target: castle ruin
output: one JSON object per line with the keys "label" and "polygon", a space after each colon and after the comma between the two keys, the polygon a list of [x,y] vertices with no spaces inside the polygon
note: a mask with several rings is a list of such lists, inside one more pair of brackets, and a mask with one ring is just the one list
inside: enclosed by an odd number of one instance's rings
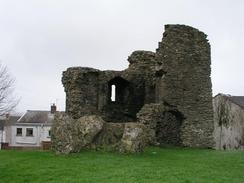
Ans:
{"label": "castle ruin", "polygon": [[[66,113],[74,119],[78,119],[86,115],[99,115],[106,123],[116,124],[131,123],[131,122],[145,124],[150,130],[154,137],[153,143],[179,145],[191,147],[202,147],[206,148],[213,147],[213,118],[211,77],[210,79],[211,68],[210,45],[207,39],[207,35],[197,29],[184,25],[165,25],[165,31],[161,42],[155,52],[147,51],[135,51],[128,57],[129,67],[122,71],[101,71],[96,69],[84,67],[72,67],[63,72],[62,82],[64,86],[66,94]],[[115,91],[115,98],[111,99],[112,91]]]}

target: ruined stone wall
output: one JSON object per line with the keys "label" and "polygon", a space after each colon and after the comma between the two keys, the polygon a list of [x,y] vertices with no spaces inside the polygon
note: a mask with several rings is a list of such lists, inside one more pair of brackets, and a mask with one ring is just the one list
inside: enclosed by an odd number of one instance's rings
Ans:
{"label": "ruined stone wall", "polygon": [[212,94],[210,73],[211,71],[210,66],[211,62],[210,53],[210,46],[206,37],[208,36],[194,28],[183,25],[166,25],[162,40],[159,44],[156,54],[157,60],[159,64],[159,70],[162,75],[158,75],[157,82],[157,92],[156,102],[165,102],[176,107],[184,116],[185,118],[181,131],[181,138],[184,145],[198,147],[212,147],[213,143],[212,133],[213,131],[213,119],[212,98]]}
{"label": "ruined stone wall", "polygon": [[[66,96],[66,112],[72,117],[76,119],[86,115],[90,115],[94,114],[99,115],[106,121],[115,123],[122,122],[139,122],[137,113],[142,109],[145,104],[157,103],[166,107],[170,107],[173,111],[164,111],[163,113],[151,114],[152,110],[146,107],[147,111],[143,111],[142,116],[153,124],[157,121],[155,134],[158,142],[195,147],[213,147],[213,120],[212,97],[211,80],[210,75],[211,69],[210,46],[205,34],[192,27],[181,25],[166,25],[164,34],[156,53],[149,51],[135,51],[128,57],[129,65],[128,69],[121,71],[100,71],[95,69],[79,67],[68,68],[63,74],[62,82],[65,88]],[[111,86],[116,85],[116,101],[111,101]],[[158,116],[162,119],[158,121]]]}
{"label": "ruined stone wall", "polygon": [[152,104],[148,104],[144,105],[137,115],[139,123],[141,123],[145,125],[149,128],[149,135],[151,138],[151,142],[152,144],[163,145],[182,145],[181,134],[180,135],[181,126],[183,121],[182,114],[174,108],[169,106],[165,106],[164,104],[156,103],[150,103]]}
{"label": "ruined stone wall", "polygon": [[97,113],[98,109],[98,78],[99,70],[94,69],[90,68],[78,67],[71,67],[73,68],[69,68],[64,72],[63,73],[62,82],[64,86],[66,94],[66,112],[74,118],[78,118],[85,115]]}
{"label": "ruined stone wall", "polygon": [[[128,60],[130,64],[129,68],[123,71],[102,71],[90,68],[76,67],[68,68],[63,74],[62,82],[65,88],[66,96],[66,112],[75,118],[78,118],[86,114],[101,114],[106,122],[128,122],[136,120],[136,115],[145,103],[150,103],[155,101],[155,83],[154,79],[155,53],[147,51],[135,51],[129,56]],[[111,86],[113,84],[117,87],[116,94],[118,101],[111,101]]]}
{"label": "ruined stone wall", "polygon": [[142,152],[149,143],[148,135],[148,130],[144,124],[135,122],[123,123],[108,123],[103,120],[100,115],[85,115],[81,118],[75,119],[65,113],[56,112],[55,114],[54,121],[52,127],[52,131],[51,135],[52,141],[52,149],[57,153],[67,154],[79,152],[84,149],[100,149],[118,151],[122,153],[135,153]]}
{"label": "ruined stone wall", "polygon": [[[99,109],[102,113],[105,121],[112,122],[127,122],[136,120],[136,114],[144,104],[144,78],[130,72],[123,71],[119,72],[109,71],[102,71],[99,77],[99,85],[100,89],[99,98]],[[112,84],[116,86],[116,101],[111,101],[111,88]]]}
{"label": "ruined stone wall", "polygon": [[[157,55],[153,52],[149,51],[134,51],[128,58],[129,64],[129,68],[123,72],[129,76],[127,77],[132,77],[130,80],[136,81],[137,85],[142,84],[143,81],[144,83],[143,89],[144,95],[144,99],[143,104],[155,103],[155,84],[155,69],[156,61],[155,56]],[[137,92],[138,92],[142,91],[141,87]]]}

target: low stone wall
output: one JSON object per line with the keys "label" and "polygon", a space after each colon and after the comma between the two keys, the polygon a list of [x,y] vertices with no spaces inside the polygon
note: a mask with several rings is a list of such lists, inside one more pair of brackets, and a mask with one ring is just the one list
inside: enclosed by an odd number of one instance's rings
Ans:
{"label": "low stone wall", "polygon": [[75,119],[64,113],[55,113],[54,123],[52,127],[52,149],[58,153],[66,154],[78,152],[83,149],[87,149],[108,148],[124,153],[132,153],[139,152],[143,151],[148,144],[148,135],[147,127],[143,124],[138,123],[134,122],[126,123],[108,123],[103,120],[101,116],[96,115],[84,116],[78,119]]}

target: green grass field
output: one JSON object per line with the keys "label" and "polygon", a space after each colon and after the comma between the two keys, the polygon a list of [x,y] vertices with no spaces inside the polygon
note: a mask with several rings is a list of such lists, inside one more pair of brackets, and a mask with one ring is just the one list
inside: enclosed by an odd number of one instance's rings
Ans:
{"label": "green grass field", "polygon": [[244,152],[191,149],[171,148],[149,148],[143,154],[123,155],[109,152],[97,151],[83,151],[79,154],[65,155],[56,155],[52,152],[4,150],[0,151],[0,183],[7,183],[11,182],[16,183],[33,183],[37,182],[44,183],[51,182],[60,183],[65,182],[69,183],[73,182],[116,183],[138,183],[152,183],[156,182],[160,183],[164,182],[175,183],[188,183],[192,182],[197,183],[244,183]]}

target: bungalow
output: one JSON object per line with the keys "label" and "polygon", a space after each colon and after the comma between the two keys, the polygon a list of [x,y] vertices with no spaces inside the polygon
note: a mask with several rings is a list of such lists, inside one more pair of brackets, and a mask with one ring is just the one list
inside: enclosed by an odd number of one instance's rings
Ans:
{"label": "bungalow", "polygon": [[219,94],[214,97],[213,101],[214,113],[214,133],[215,147],[216,149],[231,150],[236,149],[240,150],[244,150],[244,96],[234,96],[222,94]]}
{"label": "bungalow", "polygon": [[39,148],[45,143],[50,145],[51,139],[51,128],[56,110],[56,106],[52,105],[51,107],[51,111],[29,110],[14,123],[8,123],[8,119],[6,122],[5,129],[6,127],[6,141],[9,145],[10,147],[21,148]]}

